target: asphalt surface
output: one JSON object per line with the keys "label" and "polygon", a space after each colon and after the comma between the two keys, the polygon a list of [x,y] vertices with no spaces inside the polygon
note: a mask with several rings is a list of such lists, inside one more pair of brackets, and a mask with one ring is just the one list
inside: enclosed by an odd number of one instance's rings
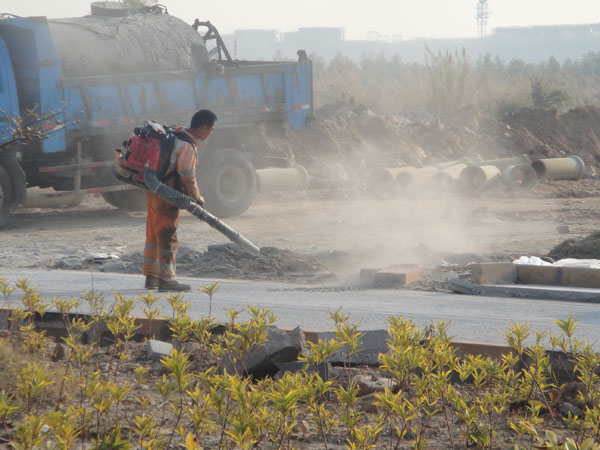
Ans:
{"label": "asphalt surface", "polygon": [[[272,310],[278,318],[276,325],[283,327],[299,326],[305,330],[333,330],[333,323],[326,313],[340,308],[349,315],[352,323],[360,321],[360,330],[386,329],[386,319],[391,316],[402,316],[423,327],[440,320],[449,321],[451,333],[456,341],[471,341],[495,344],[505,344],[503,334],[511,323],[528,322],[534,330],[560,332],[554,320],[567,318],[571,312],[578,323],[575,337],[595,343],[600,335],[600,305],[565,301],[488,297],[394,289],[352,289],[306,286],[260,282],[218,280],[221,286],[213,298],[212,313],[217,321],[226,320],[229,309],[245,309],[248,304]],[[0,269],[0,276],[13,285],[18,279],[27,278],[43,297],[50,300],[54,297],[68,299],[92,290],[102,293],[108,305],[114,300],[114,291],[131,298],[148,292],[141,288],[144,280],[142,276],[95,272],[27,270],[26,269]],[[196,318],[209,313],[208,295],[198,291],[197,286],[210,284],[217,280],[183,278],[179,281],[192,284],[192,290],[184,296],[191,304],[190,315]],[[164,294],[160,294],[161,313],[169,317],[172,312]],[[141,301],[134,311],[143,317]],[[14,292],[9,301],[18,302],[18,292]],[[87,312],[84,304],[78,312]]]}

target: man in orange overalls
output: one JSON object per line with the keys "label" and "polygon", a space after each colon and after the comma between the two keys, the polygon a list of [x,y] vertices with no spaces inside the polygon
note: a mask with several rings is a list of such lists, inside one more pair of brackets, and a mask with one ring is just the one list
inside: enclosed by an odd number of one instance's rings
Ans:
{"label": "man in orange overalls", "polygon": [[[179,209],[152,193],[147,192],[147,207],[146,240],[144,254],[143,273],[146,277],[145,288],[150,289],[157,289],[161,292],[175,291],[173,292],[189,291],[191,287],[176,281],[175,258],[178,247],[177,228],[179,221]],[[169,167],[166,173],[167,184],[177,190],[186,194],[203,207],[205,202],[198,189],[195,172],[198,161],[197,150],[197,141],[203,141],[207,139],[215,128],[217,117],[211,110],[200,110],[192,116],[190,128],[178,128],[177,131],[184,132],[189,136],[189,143],[181,139],[176,139],[172,153]]]}

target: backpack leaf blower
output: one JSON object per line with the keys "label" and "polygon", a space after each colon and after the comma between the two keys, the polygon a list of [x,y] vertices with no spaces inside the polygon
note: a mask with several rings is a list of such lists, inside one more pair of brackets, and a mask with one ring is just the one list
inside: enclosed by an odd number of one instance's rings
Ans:
{"label": "backpack leaf blower", "polygon": [[260,253],[260,248],[198,204],[190,197],[174,189],[164,182],[166,178],[165,175],[176,137],[190,142],[186,134],[177,132],[154,121],[146,121],[143,127],[136,128],[127,141],[123,142],[124,150],[116,149],[115,154],[115,162],[113,168],[113,172],[118,179],[127,183],[132,184],[155,194],[165,201],[181,209],[186,210],[224,235],[230,240],[246,250],[256,254]]}

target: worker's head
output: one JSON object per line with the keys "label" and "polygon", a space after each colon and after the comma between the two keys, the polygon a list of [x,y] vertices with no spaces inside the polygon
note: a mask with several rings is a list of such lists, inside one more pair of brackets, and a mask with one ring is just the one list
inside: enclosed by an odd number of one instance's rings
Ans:
{"label": "worker's head", "polygon": [[215,128],[217,118],[216,114],[209,110],[200,110],[195,113],[191,120],[189,131],[194,137],[197,140],[203,141],[207,139]]}

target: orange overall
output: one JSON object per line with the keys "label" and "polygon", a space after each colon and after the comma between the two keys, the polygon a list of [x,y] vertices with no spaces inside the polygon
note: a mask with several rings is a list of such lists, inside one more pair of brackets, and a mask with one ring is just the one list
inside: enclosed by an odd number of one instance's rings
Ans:
{"label": "orange overall", "polygon": [[[147,193],[147,202],[146,240],[144,252],[143,275],[172,281],[176,277],[175,258],[178,247],[177,230],[179,219],[179,209],[151,193]],[[171,159],[167,175],[173,174],[168,180],[168,184],[175,189],[186,194],[195,200],[201,198],[196,182],[195,171],[197,164],[197,157],[196,146],[182,140],[177,139],[172,152]]]}

